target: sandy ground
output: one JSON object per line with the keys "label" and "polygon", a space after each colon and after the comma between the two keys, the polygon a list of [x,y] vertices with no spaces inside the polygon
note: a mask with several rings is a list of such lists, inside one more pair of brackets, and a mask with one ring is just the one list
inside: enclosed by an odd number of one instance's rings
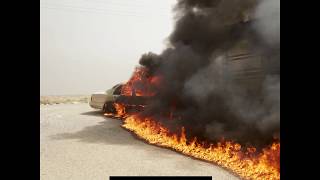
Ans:
{"label": "sandy ground", "polygon": [[74,104],[40,105],[40,175],[41,180],[58,180],[73,179],[77,180],[98,179],[96,180],[108,179],[112,175],[159,175],[171,175],[175,176],[184,175],[208,175],[218,180],[230,180],[239,179],[227,171],[215,165],[193,159],[170,150],[150,145],[136,139],[128,132],[120,127],[120,120],[110,119],[102,116],[101,112],[93,110],[86,103]]}
{"label": "sandy ground", "polygon": [[65,103],[77,104],[78,103],[87,103],[90,97],[89,95],[76,95],[72,96],[40,96],[40,105],[47,105]]}

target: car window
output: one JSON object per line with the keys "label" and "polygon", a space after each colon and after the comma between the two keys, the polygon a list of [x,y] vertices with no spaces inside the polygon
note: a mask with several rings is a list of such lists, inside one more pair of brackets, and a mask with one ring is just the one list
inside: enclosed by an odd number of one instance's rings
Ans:
{"label": "car window", "polygon": [[122,85],[121,85],[117,87],[114,91],[113,95],[120,95],[121,93]]}

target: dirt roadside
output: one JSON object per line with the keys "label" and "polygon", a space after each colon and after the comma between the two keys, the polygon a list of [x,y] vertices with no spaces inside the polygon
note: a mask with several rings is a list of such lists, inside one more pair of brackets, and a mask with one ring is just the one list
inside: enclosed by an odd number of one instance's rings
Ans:
{"label": "dirt roadside", "polygon": [[73,104],[82,103],[87,103],[89,100],[90,96],[88,95],[75,95],[73,96],[40,96],[40,105],[45,105],[60,104],[64,104],[69,103]]}

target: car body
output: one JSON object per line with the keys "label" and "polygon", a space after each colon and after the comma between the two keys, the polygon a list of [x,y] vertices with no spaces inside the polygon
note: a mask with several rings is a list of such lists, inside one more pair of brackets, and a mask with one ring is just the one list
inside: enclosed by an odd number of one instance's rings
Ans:
{"label": "car body", "polygon": [[92,94],[90,99],[89,104],[92,108],[101,110],[106,113],[115,113],[116,111],[114,104],[115,103],[120,103],[126,105],[126,111],[130,112],[135,111],[135,112],[140,111],[142,111],[145,106],[146,106],[148,102],[152,97],[150,96],[136,96],[135,91],[136,90],[132,89],[132,95],[121,95],[122,88],[124,84],[117,84],[110,89],[104,92],[100,92],[94,93]]}
{"label": "car body", "polygon": [[121,93],[121,89],[123,84],[117,84],[110,89],[104,92],[97,92],[92,94],[90,99],[89,104],[91,107],[95,109],[99,109],[105,111],[107,107],[108,108],[112,108],[112,103],[119,97]]}

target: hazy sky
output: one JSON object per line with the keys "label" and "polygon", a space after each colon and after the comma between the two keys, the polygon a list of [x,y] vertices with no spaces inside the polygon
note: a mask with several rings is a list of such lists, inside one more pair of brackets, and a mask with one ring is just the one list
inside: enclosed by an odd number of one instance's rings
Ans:
{"label": "hazy sky", "polygon": [[58,95],[89,94],[93,92],[105,90],[120,82],[124,82],[129,78],[141,55],[142,54],[150,51],[158,53],[165,47],[165,41],[172,30],[173,26],[173,17],[172,8],[175,2],[174,0],[41,0],[40,37],[40,64],[41,62],[40,79],[41,95]]}

